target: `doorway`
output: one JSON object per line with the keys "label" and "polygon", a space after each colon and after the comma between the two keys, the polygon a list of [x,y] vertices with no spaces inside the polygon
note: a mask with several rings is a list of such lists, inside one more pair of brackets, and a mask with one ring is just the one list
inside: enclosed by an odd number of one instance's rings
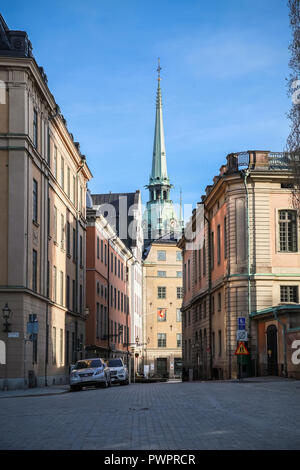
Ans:
{"label": "doorway", "polygon": [[165,377],[167,374],[167,358],[157,358],[157,373],[163,377]]}
{"label": "doorway", "polygon": [[278,374],[278,365],[277,342],[277,329],[275,325],[270,325],[267,329],[267,356],[268,360],[267,365],[267,371],[268,375],[273,376],[277,376]]}

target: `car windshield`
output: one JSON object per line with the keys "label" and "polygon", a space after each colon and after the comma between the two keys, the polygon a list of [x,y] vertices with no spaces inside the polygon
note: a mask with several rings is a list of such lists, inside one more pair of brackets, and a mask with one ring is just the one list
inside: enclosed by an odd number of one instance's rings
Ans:
{"label": "car windshield", "polygon": [[108,367],[123,367],[123,364],[121,359],[113,359],[108,362]]}
{"label": "car windshield", "polygon": [[75,369],[79,369],[92,368],[102,367],[102,363],[100,360],[96,359],[92,360],[90,360],[78,361],[75,365]]}

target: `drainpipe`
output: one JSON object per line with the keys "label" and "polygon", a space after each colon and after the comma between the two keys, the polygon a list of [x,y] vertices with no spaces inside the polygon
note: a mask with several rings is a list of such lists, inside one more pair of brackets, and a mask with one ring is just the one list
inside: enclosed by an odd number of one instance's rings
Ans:
{"label": "drainpipe", "polygon": [[282,327],[283,344],[284,350],[284,376],[287,377],[288,377],[287,370],[287,357],[286,338],[286,324],[285,324],[280,320],[279,319],[277,314],[277,310],[275,307],[273,314],[274,312],[274,317],[275,319]]}
{"label": "drainpipe", "polygon": [[249,349],[251,349],[251,316],[250,318],[251,312],[251,279],[250,256],[250,233],[249,210],[249,195],[247,183],[247,178],[250,174],[249,167],[245,170],[241,170],[241,174],[244,183],[246,195],[246,217],[247,239],[247,263],[248,295],[247,293],[248,301],[248,329],[249,333],[248,344]]}

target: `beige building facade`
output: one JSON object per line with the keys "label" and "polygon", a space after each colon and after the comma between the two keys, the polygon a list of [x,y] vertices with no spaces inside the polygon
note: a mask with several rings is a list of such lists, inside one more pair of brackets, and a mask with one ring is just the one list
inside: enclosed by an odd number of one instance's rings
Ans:
{"label": "beige building facade", "polygon": [[[222,166],[212,185],[207,186],[206,193],[198,204],[179,244],[183,251],[184,278],[183,325],[184,375],[196,379],[219,378],[234,378],[252,375],[278,375],[299,378],[300,366],[295,355],[300,333],[300,306],[299,299],[300,277],[300,246],[299,215],[293,206],[288,157],[286,153],[275,153],[267,151],[249,151],[227,155],[227,164]],[[238,344],[237,333],[241,321],[245,322],[246,339],[245,344],[249,352],[247,357],[239,360],[235,353]]]}
{"label": "beige building facade", "polygon": [[182,264],[181,251],[176,245],[176,241],[170,240],[159,240],[150,244],[148,254],[144,261],[143,274],[143,299],[144,303],[143,316],[144,339],[143,364],[148,367],[149,374],[156,374],[167,377],[181,377],[182,357],[182,332],[181,311],[180,311],[182,300]]}
{"label": "beige building facade", "polygon": [[[2,310],[6,305],[11,312],[8,323],[0,332],[0,340],[5,349],[4,363],[0,364],[0,388],[12,388],[49,385],[56,383],[65,383],[68,379],[69,367],[82,353],[85,337],[85,247],[86,231],[85,208],[87,181],[92,177],[78,143],[73,138],[48,87],[46,74],[37,64],[32,54],[31,44],[25,32],[9,30],[1,16],[1,23],[6,35],[7,47],[0,50],[0,77],[1,83],[0,118],[0,253],[0,306]],[[35,328],[32,334],[30,328]]]}

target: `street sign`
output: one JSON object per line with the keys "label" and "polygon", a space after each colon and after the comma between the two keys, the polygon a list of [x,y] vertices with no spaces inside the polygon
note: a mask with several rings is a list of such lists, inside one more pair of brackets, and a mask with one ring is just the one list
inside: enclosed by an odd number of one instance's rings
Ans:
{"label": "street sign", "polygon": [[245,346],[244,342],[240,341],[237,348],[235,352],[235,355],[249,355],[249,352]]}
{"label": "street sign", "polygon": [[8,334],[8,338],[19,338],[19,332],[11,332],[9,333]]}
{"label": "street sign", "polygon": [[238,342],[241,341],[247,341],[248,339],[248,332],[245,330],[237,330],[236,339]]}
{"label": "street sign", "polygon": [[238,317],[238,330],[245,330],[246,326],[246,318],[244,317]]}
{"label": "street sign", "polygon": [[38,321],[34,321],[32,322],[27,322],[27,334],[38,334],[38,329],[39,325]]}

